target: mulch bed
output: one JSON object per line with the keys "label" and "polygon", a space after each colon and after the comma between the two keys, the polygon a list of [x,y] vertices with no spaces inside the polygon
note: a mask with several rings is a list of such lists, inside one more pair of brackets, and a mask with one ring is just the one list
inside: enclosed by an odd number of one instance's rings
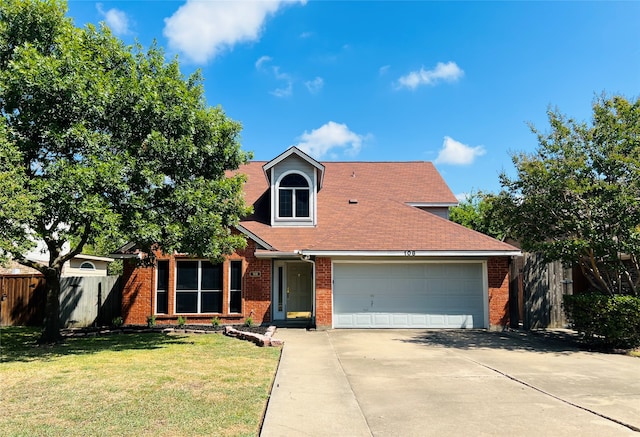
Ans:
{"label": "mulch bed", "polygon": [[63,337],[76,337],[105,335],[117,333],[135,333],[152,332],[161,333],[170,330],[174,330],[174,332],[195,333],[203,332],[206,333],[223,333],[225,326],[231,326],[239,331],[247,332],[264,335],[269,327],[265,326],[225,325],[220,325],[216,327],[212,325],[198,324],[187,324],[181,327],[177,325],[163,325],[165,324],[152,327],[145,325],[126,325],[119,327],[106,326],[98,327],[69,328],[61,330]]}

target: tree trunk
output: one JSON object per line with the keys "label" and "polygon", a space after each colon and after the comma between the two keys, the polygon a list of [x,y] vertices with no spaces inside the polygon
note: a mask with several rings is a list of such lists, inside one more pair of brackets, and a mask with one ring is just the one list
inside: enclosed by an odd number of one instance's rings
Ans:
{"label": "tree trunk", "polygon": [[44,327],[40,337],[38,343],[42,344],[47,343],[54,343],[61,340],[59,311],[60,305],[59,299],[60,295],[60,282],[61,270],[54,268],[48,268],[45,274],[47,289],[47,293],[45,309]]}

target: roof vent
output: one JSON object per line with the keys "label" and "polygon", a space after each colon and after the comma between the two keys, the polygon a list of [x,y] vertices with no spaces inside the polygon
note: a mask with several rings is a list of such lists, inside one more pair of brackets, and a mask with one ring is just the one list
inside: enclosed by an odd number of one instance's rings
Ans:
{"label": "roof vent", "polygon": [[351,204],[358,204],[358,200],[356,199],[349,199],[348,203]]}

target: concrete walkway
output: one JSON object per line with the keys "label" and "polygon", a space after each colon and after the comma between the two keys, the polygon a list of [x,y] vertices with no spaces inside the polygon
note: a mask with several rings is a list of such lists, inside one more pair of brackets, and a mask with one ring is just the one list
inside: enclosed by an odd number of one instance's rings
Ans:
{"label": "concrete walkway", "polygon": [[462,435],[577,436],[640,436],[640,358],[580,351],[568,343],[544,341],[533,335],[475,331],[377,330],[352,330],[312,331],[279,329],[274,337],[285,340],[283,354],[264,422],[261,436],[387,436]]}
{"label": "concrete walkway", "polygon": [[290,436],[371,436],[369,428],[337,357],[326,331],[307,331],[303,329],[278,329],[274,337],[285,341],[279,367],[275,380],[262,429],[261,437]]}

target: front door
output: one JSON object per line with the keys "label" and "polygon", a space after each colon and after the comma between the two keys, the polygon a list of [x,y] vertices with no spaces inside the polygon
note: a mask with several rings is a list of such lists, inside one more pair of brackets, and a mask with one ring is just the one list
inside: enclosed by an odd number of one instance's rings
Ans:
{"label": "front door", "polygon": [[311,319],[313,311],[313,264],[305,262],[299,262],[277,261],[275,265],[274,292],[274,320],[282,320]]}

